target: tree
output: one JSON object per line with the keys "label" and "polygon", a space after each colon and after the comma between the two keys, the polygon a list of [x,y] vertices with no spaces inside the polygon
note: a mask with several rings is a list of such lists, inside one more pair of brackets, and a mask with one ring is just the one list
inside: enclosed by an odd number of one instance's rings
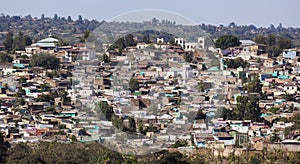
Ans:
{"label": "tree", "polygon": [[18,36],[15,37],[13,41],[13,49],[16,50],[20,51],[25,49],[25,47],[32,44],[32,40],[29,36],[25,35],[21,32],[20,33],[19,31]]}
{"label": "tree", "polygon": [[73,21],[70,15],[69,17],[68,15],[67,20],[68,22],[72,22]]}
{"label": "tree", "polygon": [[44,20],[45,19],[45,15],[43,13],[41,16],[41,20]]}
{"label": "tree", "polygon": [[193,55],[190,53],[185,53],[184,58],[186,63],[187,62],[189,63],[192,62],[193,58]]}
{"label": "tree", "polygon": [[244,68],[248,67],[247,66],[247,62],[242,59],[243,58],[237,57],[239,58],[231,59],[224,60],[224,64],[229,68],[233,68],[235,69],[242,66]]}
{"label": "tree", "polygon": [[195,118],[197,120],[201,119],[205,119],[206,118],[206,114],[205,113],[204,114],[202,110],[198,110],[198,111]]}
{"label": "tree", "polygon": [[188,146],[188,144],[187,140],[179,139],[181,140],[177,140],[171,147],[172,148],[184,147]]}
{"label": "tree", "polygon": [[197,88],[199,92],[204,92],[204,84],[202,80],[198,83],[198,87]]}
{"label": "tree", "polygon": [[12,62],[13,61],[13,57],[5,53],[0,53],[0,63]]}
{"label": "tree", "polygon": [[0,163],[6,163],[8,155],[8,148],[10,148],[10,146],[9,142],[5,141],[4,142],[4,137],[2,132],[0,132]]}
{"label": "tree", "polygon": [[229,47],[238,46],[240,45],[240,42],[238,38],[232,35],[225,35],[221,36],[221,37],[217,39],[215,44],[217,48],[226,49]]}
{"label": "tree", "polygon": [[58,15],[56,14],[54,14],[53,19],[55,22],[58,18]]}
{"label": "tree", "polygon": [[256,35],[254,38],[254,42],[258,44],[267,44],[266,37],[262,35]]}
{"label": "tree", "polygon": [[128,128],[129,132],[136,132],[136,123],[134,118],[132,117],[128,117],[129,125],[129,130]]}
{"label": "tree", "polygon": [[237,103],[236,108],[234,108],[231,110],[224,108],[223,108],[221,116],[224,120],[228,119],[241,120],[247,120],[258,121],[262,121],[261,117],[260,116],[261,114],[260,109],[257,102],[258,102],[258,97],[257,97],[253,95],[248,95],[250,96],[238,96],[237,99]]}
{"label": "tree", "polygon": [[111,121],[114,114],[113,107],[109,105],[108,104],[106,101],[102,101],[98,103],[98,106],[100,110],[97,111],[100,116],[101,114],[109,121]]}
{"label": "tree", "polygon": [[83,23],[83,20],[81,15],[79,15],[78,18],[78,23],[81,24]]}
{"label": "tree", "polygon": [[14,40],[13,37],[13,33],[12,32],[8,32],[7,36],[6,34],[6,38],[3,43],[3,44],[8,52],[12,50],[13,48],[13,44]]}
{"label": "tree", "polygon": [[52,55],[46,54],[40,54],[36,55],[33,55],[30,60],[29,62],[30,66],[35,66],[42,67],[46,69],[58,69],[60,67],[60,63],[59,59]]}
{"label": "tree", "polygon": [[276,44],[276,36],[273,34],[269,34],[271,35],[268,35],[266,42],[268,46],[275,46]]}
{"label": "tree", "polygon": [[243,90],[248,92],[249,93],[261,93],[262,91],[262,85],[259,79],[258,75],[254,74],[254,78],[247,84],[243,86]]}
{"label": "tree", "polygon": [[107,54],[103,54],[100,59],[101,61],[105,63],[109,63],[110,61],[110,59],[108,55]]}
{"label": "tree", "polygon": [[130,78],[129,83],[129,89],[131,92],[135,91],[139,89],[139,82],[134,78]]}

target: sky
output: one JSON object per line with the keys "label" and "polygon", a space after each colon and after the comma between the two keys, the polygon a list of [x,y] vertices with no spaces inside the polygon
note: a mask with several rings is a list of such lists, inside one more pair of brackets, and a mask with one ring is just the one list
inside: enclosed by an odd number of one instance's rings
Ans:
{"label": "sky", "polygon": [[[48,17],[53,17],[54,13],[65,17],[70,16],[76,20],[80,14],[83,18],[102,20],[111,20],[117,16],[125,13],[129,13],[138,10],[153,9],[169,11],[185,17],[198,24],[227,25],[231,22],[234,22],[239,25],[251,25],[269,27],[272,23],[276,28],[281,22],[284,27],[300,27],[300,19],[298,19],[299,13],[297,12],[300,5],[300,0],[252,0],[248,1],[242,0],[163,0],[25,0],[1,0],[0,13],[11,15],[17,15],[22,16],[29,15],[39,17],[43,14]],[[131,14],[131,18],[135,18],[134,15]]]}

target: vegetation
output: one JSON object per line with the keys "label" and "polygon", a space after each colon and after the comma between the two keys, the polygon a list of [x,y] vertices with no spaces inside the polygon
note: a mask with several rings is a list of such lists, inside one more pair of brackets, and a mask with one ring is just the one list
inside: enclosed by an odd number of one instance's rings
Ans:
{"label": "vegetation", "polygon": [[13,61],[13,57],[12,56],[5,53],[0,53],[0,63],[12,62]]}
{"label": "vegetation", "polygon": [[300,130],[300,114],[296,114],[296,115],[292,117],[291,121],[295,123],[290,127],[285,128],[285,134],[286,136],[295,131],[296,130]]}
{"label": "vegetation", "polygon": [[198,110],[198,111],[195,118],[197,120],[201,119],[205,119],[206,118],[206,114],[205,113],[204,114],[202,110]]}
{"label": "vegetation", "polygon": [[103,54],[100,59],[101,61],[105,63],[109,63],[110,61],[110,59],[108,55],[107,54]]}
{"label": "vegetation", "polygon": [[10,144],[6,141],[4,141],[4,137],[1,131],[0,134],[0,163],[5,163],[7,159],[8,155],[8,149],[10,148]]}
{"label": "vegetation", "polygon": [[224,35],[222,36],[216,40],[215,44],[217,48],[226,49],[229,47],[239,46],[240,44],[240,42],[238,38],[232,35]]}
{"label": "vegetation", "polygon": [[122,55],[122,50],[127,47],[130,46],[136,46],[137,43],[134,40],[134,36],[132,34],[128,34],[130,35],[126,35],[125,37],[120,38],[112,44],[109,48],[111,50],[117,49],[120,55],[121,53]]}
{"label": "vegetation", "polygon": [[193,61],[193,54],[189,53],[186,53],[184,56],[185,62],[188,62],[189,63]]}
{"label": "vegetation", "polygon": [[228,59],[224,61],[224,64],[227,65],[228,68],[232,68],[235,69],[241,67],[246,68],[247,64],[247,62],[243,60],[243,59],[239,57],[239,58],[232,59]]}
{"label": "vegetation", "polygon": [[3,43],[3,44],[8,52],[15,50],[20,51],[20,50],[24,50],[26,46],[31,45],[32,43],[32,39],[27,35],[25,35],[21,32],[20,32],[17,34],[19,35],[14,37],[14,34],[11,32],[9,32],[6,36],[6,38]]}
{"label": "vegetation", "polygon": [[[297,163],[300,156],[299,152],[290,152],[275,150],[265,150],[253,152],[245,152],[240,155],[236,155],[232,152],[227,158],[223,157],[215,157],[208,151],[203,151],[202,154],[198,154],[194,156],[187,156],[178,152],[171,153],[165,150],[141,156],[127,155],[110,150],[98,143],[91,143],[87,144],[83,143],[74,143],[44,142],[38,143],[20,143],[12,145],[11,149],[8,152],[9,143],[7,146],[1,143],[0,148],[6,147],[1,151],[1,163],[15,164],[22,163],[64,163],[114,163],[118,164],[125,163],[142,163],[157,164],[196,163],[254,163]],[[184,139],[173,144],[177,147],[186,146],[187,144]]]}
{"label": "vegetation", "polygon": [[225,120],[225,119],[238,120],[247,120],[258,121],[258,122],[263,120],[260,117],[261,113],[257,103],[259,98],[253,95],[248,95],[250,96],[238,96],[237,99],[237,107],[231,110],[224,108],[222,111],[221,117]]}
{"label": "vegetation", "polygon": [[129,83],[129,89],[132,93],[133,92],[139,89],[139,85],[138,81],[134,78],[130,78]]}
{"label": "vegetation", "polygon": [[100,110],[97,110],[97,111],[99,115],[103,115],[105,118],[106,119],[110,121],[111,121],[114,114],[113,107],[109,105],[106,101],[102,101],[98,103],[98,106]]}
{"label": "vegetation", "polygon": [[285,49],[291,48],[292,44],[291,40],[288,38],[284,37],[280,37],[273,34],[269,34],[268,36],[260,35],[258,35],[254,37],[254,41],[259,44],[264,44],[268,46],[268,48],[267,50],[270,55],[274,57],[276,57]]}
{"label": "vegetation", "polygon": [[46,69],[58,69],[60,67],[60,63],[59,59],[52,55],[46,54],[39,54],[37,55],[33,55],[30,60],[30,66],[35,66],[42,67]]}
{"label": "vegetation", "polygon": [[258,75],[254,74],[253,76],[255,77],[250,77],[249,80],[251,82],[246,83],[243,87],[243,91],[247,91],[247,93],[261,93],[262,91],[262,84],[260,82]]}
{"label": "vegetation", "polygon": [[177,140],[172,146],[171,144],[171,148],[185,147],[188,146],[188,141],[186,140],[180,139],[182,140]]}

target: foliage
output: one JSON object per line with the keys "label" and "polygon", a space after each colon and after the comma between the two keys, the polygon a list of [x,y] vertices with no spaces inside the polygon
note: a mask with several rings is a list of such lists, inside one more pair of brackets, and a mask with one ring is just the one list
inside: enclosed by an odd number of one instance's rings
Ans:
{"label": "foliage", "polygon": [[4,137],[1,131],[0,134],[0,163],[6,163],[6,162],[8,155],[8,149],[10,148],[10,144],[6,141],[4,141]]}
{"label": "foliage", "polygon": [[268,36],[258,35],[254,37],[254,41],[259,44],[266,44],[268,46],[267,50],[270,55],[276,57],[285,49],[291,48],[292,44],[291,40],[289,38],[281,37],[277,36],[273,34],[269,34]]}
{"label": "foliage", "polygon": [[101,61],[105,63],[109,63],[110,61],[110,59],[108,55],[107,54],[103,54],[100,59]]}
{"label": "foliage", "polygon": [[198,111],[195,118],[197,120],[201,119],[205,119],[206,118],[206,114],[205,113],[204,114],[202,110],[198,110]]}
{"label": "foliage", "polygon": [[224,35],[222,36],[216,40],[215,44],[217,48],[226,49],[229,47],[239,46],[240,44],[240,42],[238,38],[232,35]]}
{"label": "foliage", "polygon": [[119,39],[112,44],[109,48],[111,50],[117,49],[119,50],[119,54],[121,54],[123,49],[129,46],[136,46],[136,41],[135,43],[134,36],[131,34],[129,34],[124,37],[119,38]]}
{"label": "foliage", "polygon": [[11,62],[13,61],[13,57],[12,56],[5,53],[0,53],[0,63]]}
{"label": "foliage", "polygon": [[12,51],[13,49],[13,43],[14,41],[13,34],[14,33],[10,32],[6,35],[6,38],[3,43],[3,44],[5,47],[7,51]]}
{"label": "foliage", "polygon": [[240,67],[241,66],[244,68],[248,67],[247,66],[247,62],[243,60],[243,59],[239,57],[240,58],[230,59],[224,60],[224,64],[227,65],[228,68],[233,68],[235,69]]}
{"label": "foliage", "polygon": [[282,140],[279,138],[279,136],[276,132],[272,134],[270,138],[270,142],[272,143],[279,142]]}
{"label": "foliage", "polygon": [[189,63],[193,61],[193,54],[189,53],[185,53],[184,58],[186,60],[184,61]]}
{"label": "foliage", "polygon": [[39,54],[37,55],[33,55],[30,60],[30,66],[35,66],[42,67],[46,69],[58,69],[60,67],[60,63],[59,59],[52,55],[46,54]]}
{"label": "foliage", "polygon": [[16,94],[13,96],[18,97],[22,97],[22,96],[26,95],[26,91],[24,89],[20,88]]}
{"label": "foliage", "polygon": [[172,146],[171,144],[171,148],[185,147],[189,145],[188,144],[187,140],[179,139],[181,140],[177,140]]}
{"label": "foliage", "polygon": [[135,91],[139,89],[139,85],[138,81],[134,78],[130,78],[129,83],[129,89],[131,92]]}
{"label": "foliage", "polygon": [[52,95],[45,94],[41,94],[43,95],[39,95],[35,100],[37,102],[53,102],[55,97],[55,96],[51,94]]}
{"label": "foliage", "polygon": [[106,101],[102,101],[98,103],[98,106],[100,110],[97,110],[98,114],[101,114],[109,121],[113,120],[112,119],[113,114],[114,115],[113,107],[109,105]]}
{"label": "foliage", "polygon": [[98,143],[85,144],[79,143],[70,143],[70,144],[54,142],[41,142],[36,144],[34,147],[30,147],[29,144],[24,143],[20,143],[15,145],[10,152],[9,157],[6,163],[12,163],[16,164],[21,163],[64,163],[86,163],[90,164],[95,163],[120,163],[124,161],[123,157],[120,153],[112,151],[104,147]]}
{"label": "foliage", "polygon": [[[3,144],[3,139],[0,145],[1,151],[1,163],[11,163],[15,164],[22,163],[73,163],[85,163],[89,164],[96,163],[138,163],[161,164],[207,163],[219,163],[218,159],[212,157],[208,155],[209,150],[202,150],[207,152],[207,155],[199,154],[192,156],[188,156],[178,152],[171,153],[166,150],[164,150],[142,156],[120,154],[105,147],[99,143],[78,143],[74,142],[70,143],[50,142],[26,143],[20,143],[14,144],[8,152],[9,143]],[[232,153],[226,158],[221,159],[223,163],[277,163],[298,163],[300,156],[299,152],[291,152],[272,150],[265,150],[261,151],[258,151],[250,155],[250,159],[247,154],[235,155]],[[178,140],[177,145],[180,145],[179,142],[186,143]],[[76,137],[71,136],[75,142]]]}
{"label": "foliage", "polygon": [[291,121],[295,123],[290,127],[285,128],[285,132],[284,130],[285,136],[286,136],[292,132],[296,130],[300,130],[300,114],[297,114],[293,116],[291,120]]}
{"label": "foliage", "polygon": [[5,41],[3,43],[6,48],[7,51],[9,52],[13,50],[18,50],[16,51],[25,50],[25,47],[32,44],[32,39],[27,35],[25,35],[21,32],[20,32],[17,34],[19,35],[14,37],[14,34],[11,32],[9,32],[6,37]]}
{"label": "foliage", "polygon": [[269,109],[267,110],[275,114],[278,112],[279,108],[277,107],[272,107]]}
{"label": "foliage", "polygon": [[89,36],[90,36],[91,32],[90,30],[85,30],[87,31],[84,31],[83,37],[80,37],[80,42],[83,43],[86,41]]}
{"label": "foliage", "polygon": [[132,117],[128,117],[129,124],[128,131],[131,132],[136,132],[136,123],[134,118]]}
{"label": "foliage", "polygon": [[199,82],[199,83],[197,88],[199,92],[203,92],[204,90],[204,84],[202,80]]}
{"label": "foliage", "polygon": [[254,155],[250,157],[250,159],[249,163],[252,164],[260,164],[261,162],[260,156],[256,155]]}
{"label": "foliage", "polygon": [[261,113],[257,103],[259,98],[253,95],[248,95],[250,96],[238,96],[237,99],[237,107],[232,110],[231,110],[224,108],[222,111],[221,117],[226,120],[226,119],[237,120],[247,120],[258,121],[262,121],[262,119],[260,117]]}
{"label": "foliage", "polygon": [[243,90],[246,91],[248,92],[246,93],[261,93],[262,91],[262,84],[261,84],[258,76],[256,75],[254,75],[253,80],[252,78],[251,82],[248,83],[243,86]]}
{"label": "foliage", "polygon": [[26,103],[24,98],[17,98],[15,104],[15,106],[21,105],[25,105],[25,103]]}

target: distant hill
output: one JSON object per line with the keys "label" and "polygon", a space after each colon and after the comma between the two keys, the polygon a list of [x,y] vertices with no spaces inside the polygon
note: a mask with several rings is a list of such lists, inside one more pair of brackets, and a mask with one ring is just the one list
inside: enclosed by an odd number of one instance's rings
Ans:
{"label": "distant hill", "polygon": [[[12,16],[1,14],[0,17],[0,44],[5,38],[6,32],[11,31],[17,33],[20,31],[29,36],[35,41],[46,37],[50,35],[59,37],[63,38],[71,43],[79,42],[80,39],[86,30],[92,31],[101,25],[104,21],[84,19],[80,16],[74,21],[70,16],[62,17],[55,15],[52,18],[43,16],[43,14],[40,18],[34,17],[29,16],[31,15],[23,16]],[[252,39],[258,34],[264,35],[275,34],[292,40],[293,47],[296,47],[300,46],[299,39],[300,41],[300,28],[288,27],[283,27],[281,24],[276,27],[274,25],[270,25],[270,27],[257,27],[253,25],[237,25],[233,22],[228,25],[218,25],[220,26],[201,24],[193,26],[189,26],[184,28],[186,33],[199,32],[200,26],[213,40],[223,35],[228,34],[237,36],[240,39]],[[176,25],[176,23],[171,21],[165,20],[160,21],[156,19],[156,22],[150,21],[146,21],[141,24],[152,24],[166,26],[171,27]],[[125,27],[131,26],[138,29],[138,28],[141,23],[131,22],[124,22],[120,23],[116,22],[112,22],[110,26],[119,26],[121,25]]]}

